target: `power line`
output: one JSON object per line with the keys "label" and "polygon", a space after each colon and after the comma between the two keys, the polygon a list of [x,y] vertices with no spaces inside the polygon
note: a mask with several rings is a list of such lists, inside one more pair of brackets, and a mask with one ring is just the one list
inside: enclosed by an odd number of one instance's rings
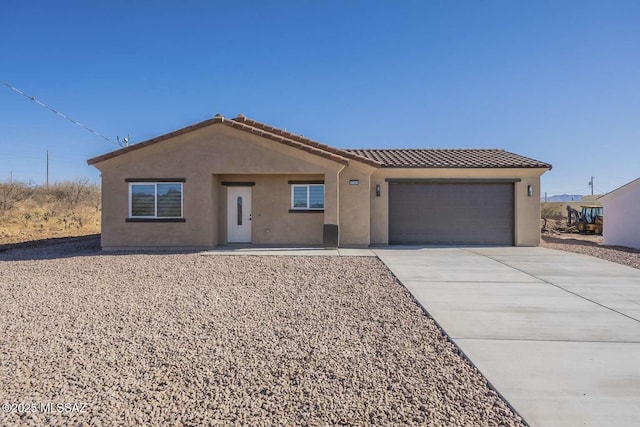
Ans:
{"label": "power line", "polygon": [[0,80],[0,82],[6,86],[10,89],[32,101],[41,106],[47,109],[61,117],[90,132],[104,139],[109,142],[119,146],[123,146],[102,134],[73,119],[72,118],[57,110],[40,101],[34,97],[26,94],[20,90],[8,83],[4,81]]}

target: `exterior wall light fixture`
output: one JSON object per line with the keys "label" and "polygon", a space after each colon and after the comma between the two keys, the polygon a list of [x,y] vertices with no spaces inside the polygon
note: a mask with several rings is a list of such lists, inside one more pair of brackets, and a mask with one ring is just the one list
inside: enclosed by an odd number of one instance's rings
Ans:
{"label": "exterior wall light fixture", "polygon": [[527,188],[527,193],[528,197],[532,197],[533,195],[533,187],[532,185],[528,185]]}
{"label": "exterior wall light fixture", "polygon": [[380,184],[376,184],[375,191],[376,193],[376,197],[380,197],[381,195],[381,188]]}

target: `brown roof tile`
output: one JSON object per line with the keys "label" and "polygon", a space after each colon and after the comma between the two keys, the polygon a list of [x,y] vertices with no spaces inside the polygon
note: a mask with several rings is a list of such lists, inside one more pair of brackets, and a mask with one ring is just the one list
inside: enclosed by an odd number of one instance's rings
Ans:
{"label": "brown roof tile", "polygon": [[392,168],[546,168],[550,169],[552,165],[499,149],[352,149],[346,151],[378,161],[385,167]]}
{"label": "brown roof tile", "polygon": [[137,149],[169,139],[176,136],[197,130],[201,128],[216,124],[224,124],[231,127],[264,137],[271,140],[288,145],[342,164],[348,164],[348,158],[354,156],[345,152],[341,153],[342,150],[329,151],[322,148],[322,144],[315,145],[306,143],[297,139],[287,137],[286,132],[281,135],[279,134],[244,123],[225,118],[220,115],[216,115],[215,117],[160,136],[138,143],[89,159],[87,163],[91,165],[107,160]]}
{"label": "brown roof tile", "polygon": [[342,164],[348,164],[351,159],[376,167],[405,168],[546,168],[551,169],[551,165],[505,151],[496,149],[350,149],[344,150],[329,146],[309,139],[305,137],[252,120],[240,115],[233,119],[228,119],[218,114],[215,117],[160,136],[89,159],[87,163],[92,165],[126,153],[135,150],[190,132],[215,124],[222,124],[278,142]]}
{"label": "brown roof tile", "polygon": [[248,118],[241,114],[233,119],[234,121],[247,124],[253,127],[261,129],[277,135],[281,135],[293,140],[298,141],[302,143],[331,153],[367,164],[376,167],[382,166],[382,164],[376,160],[368,157],[362,156],[349,150],[343,150],[312,140],[301,135],[295,134]]}
{"label": "brown roof tile", "polygon": [[348,164],[347,156],[339,155],[342,153],[336,152],[336,153],[327,151],[320,147],[305,143],[289,137],[272,132],[268,129],[264,129],[245,123],[234,120],[224,119],[223,123],[229,126],[255,134],[302,150],[343,164]]}

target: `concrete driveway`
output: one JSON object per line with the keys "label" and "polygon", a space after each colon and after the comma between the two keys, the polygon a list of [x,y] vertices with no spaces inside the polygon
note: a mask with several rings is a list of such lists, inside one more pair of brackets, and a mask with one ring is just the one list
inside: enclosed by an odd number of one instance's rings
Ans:
{"label": "concrete driveway", "polygon": [[640,423],[640,270],[587,256],[541,248],[426,248],[382,248],[374,251],[513,407],[533,426],[631,426]]}

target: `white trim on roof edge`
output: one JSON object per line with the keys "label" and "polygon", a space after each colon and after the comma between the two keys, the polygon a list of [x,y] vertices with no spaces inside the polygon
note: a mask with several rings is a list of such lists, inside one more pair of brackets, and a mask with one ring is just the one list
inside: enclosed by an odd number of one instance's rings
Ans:
{"label": "white trim on roof edge", "polygon": [[625,190],[630,188],[635,184],[640,184],[640,178],[638,178],[625,184],[611,191],[606,194],[599,197],[598,200],[605,199],[614,194],[615,193],[617,193],[622,190],[625,189]]}

